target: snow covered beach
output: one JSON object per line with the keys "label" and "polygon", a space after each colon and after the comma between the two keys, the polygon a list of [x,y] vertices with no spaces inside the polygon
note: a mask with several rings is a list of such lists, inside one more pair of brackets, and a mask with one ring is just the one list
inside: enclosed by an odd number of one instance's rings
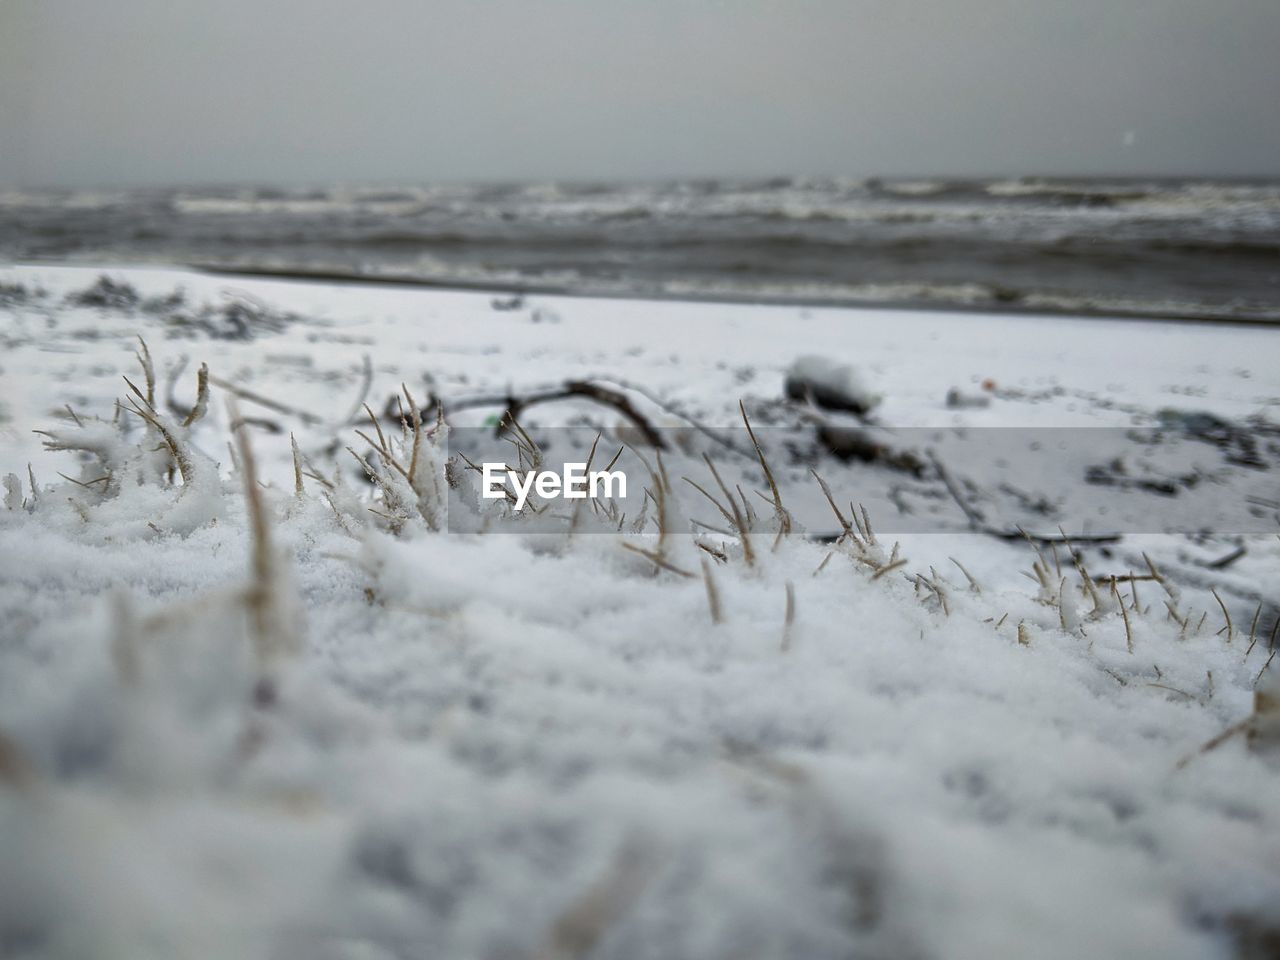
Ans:
{"label": "snow covered beach", "polygon": [[[765,508],[736,535],[654,530],[500,536],[442,531],[427,481],[446,480],[443,451],[425,440],[413,481],[389,464],[410,462],[414,430],[383,420],[380,440],[356,400],[379,412],[404,383],[412,397],[522,396],[568,380],[609,384],[664,430],[735,427],[740,399],[763,430],[808,435],[783,395],[787,366],[806,353],[854,363],[880,400],[875,417],[894,428],[1133,428],[1172,408],[1253,426],[1265,455],[1280,393],[1274,330],[1251,327],[539,297],[244,280],[161,270],[17,267],[0,270],[0,474],[15,474],[0,521],[0,942],[13,956],[654,957],[1266,956],[1280,930],[1280,826],[1271,651],[1280,551],[1265,501],[1257,530],[1198,540],[1143,530],[1080,552],[978,534],[938,481],[902,494],[938,520],[935,531],[889,539],[855,526],[846,502],[874,502],[890,472],[818,459],[843,517],[833,517],[817,484],[769,448],[797,522],[788,537]],[[615,409],[572,399],[531,409],[527,426],[625,428]],[[453,426],[486,425],[502,402],[459,411]],[[228,397],[250,421],[233,453]],[[149,391],[134,337],[145,339],[157,381]],[[210,401],[198,417],[197,368],[208,364]],[[346,444],[383,478],[370,488]],[[1240,735],[1200,755],[1201,746],[1240,724]]]}

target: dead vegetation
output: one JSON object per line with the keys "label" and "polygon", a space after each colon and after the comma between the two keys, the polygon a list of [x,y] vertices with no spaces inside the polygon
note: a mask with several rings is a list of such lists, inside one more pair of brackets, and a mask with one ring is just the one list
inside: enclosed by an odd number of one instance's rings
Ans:
{"label": "dead vegetation", "polygon": [[132,285],[124,281],[115,280],[104,273],[90,286],[82,290],[73,292],[67,295],[67,302],[73,305],[128,312],[138,307],[142,301],[141,295]]}
{"label": "dead vegetation", "polygon": [[0,282],[0,308],[10,308],[24,305],[34,300],[41,299],[47,295],[45,290],[38,288],[31,288],[21,283],[14,283]]}
{"label": "dead vegetation", "polygon": [[[718,577],[759,577],[774,555],[805,538],[784,503],[781,488],[743,404],[739,410],[767,489],[747,491],[729,484],[711,456],[702,455],[708,478],[683,480],[714,508],[724,526],[717,530],[681,517],[661,450],[654,450],[643,513],[627,525],[615,505],[591,503],[594,518],[616,535],[618,547],[650,562],[654,575],[701,579],[711,625],[723,625],[734,613],[726,607]],[[444,404],[433,403],[427,423],[416,397],[402,384],[393,430],[364,403],[368,426],[353,431],[370,452],[347,451],[371,485],[364,498],[345,488],[340,469],[327,476],[308,462],[291,436],[294,502],[322,496],[340,527],[352,536],[369,522],[396,536],[448,531],[449,493],[476,464],[449,459]],[[82,491],[86,523],[96,505],[121,494],[127,482],[177,487],[179,496],[220,483],[218,468],[193,444],[192,433],[208,416],[211,388],[223,384],[202,364],[196,374],[196,403],[165,413],[158,408],[155,364],[145,343],[139,342],[140,383],[126,379],[127,394],[110,421],[69,410],[66,428],[43,432],[46,450],[82,453],[88,463],[80,478],[67,478]],[[1145,653],[1139,638],[1164,628],[1180,641],[1213,631],[1209,610],[1194,610],[1171,579],[1144,555],[1146,571],[1096,575],[1089,570],[1077,536],[1038,537],[1015,531],[1030,550],[1033,603],[1052,610],[1051,619],[1068,641],[1094,642],[1104,632],[1133,658]],[[248,703],[241,757],[251,756],[269,732],[256,715],[276,709],[280,692],[276,677],[303,648],[304,618],[286,561],[273,541],[271,503],[264,491],[244,418],[232,399],[229,409],[234,472],[241,488],[251,547],[246,585],[220,601],[244,612],[257,675]],[[896,541],[888,550],[876,535],[867,509],[839,500],[816,470],[811,472],[839,527],[814,575],[842,565],[879,590],[901,590],[905,582],[914,601],[942,619],[991,612],[996,633],[1033,656],[1053,628],[1032,617],[995,617],[981,583],[958,559],[950,558],[962,579],[955,584],[936,569],[910,571]],[[641,896],[659,865],[642,845],[627,844],[610,867],[555,919],[534,957],[585,957]],[[1257,672],[1252,713],[1179,762],[1178,768],[1242,734],[1250,750],[1269,755],[1280,747],[1280,701],[1273,679],[1264,684],[1276,653],[1280,617],[1274,616],[1268,633],[1259,602],[1245,640],[1222,597],[1214,590],[1224,645],[1242,646],[1245,663],[1257,647],[1266,655]],[[149,636],[164,633],[158,617],[138,618],[125,603],[116,611],[112,657],[123,686],[134,689],[144,681]],[[25,791],[42,776],[18,747],[0,733],[0,785]],[[543,465],[543,451],[512,414],[502,423],[519,473],[535,472]],[[804,650],[795,585],[789,578],[782,586],[780,654]],[[5,477],[7,508],[41,510],[41,489],[31,473],[29,499],[17,477]],[[176,613],[176,617],[225,615],[227,607]],[[1128,673],[1098,666],[1126,688]],[[584,520],[575,512],[567,529],[570,540]],[[1196,700],[1166,683],[1149,686]],[[769,507],[763,518],[754,508],[752,496]]]}
{"label": "dead vegetation", "polygon": [[[248,341],[265,334],[278,332],[302,318],[295,314],[276,310],[259,298],[243,291],[226,290],[219,303],[190,304],[181,288],[155,297],[146,297],[130,283],[102,274],[88,287],[68,294],[65,299],[68,305],[128,314],[141,313],[161,318],[171,335],[226,340]],[[28,297],[24,289],[22,299],[13,303],[27,302]],[[7,304],[1,293],[0,304]]]}
{"label": "dead vegetation", "polygon": [[[783,501],[781,487],[743,403],[738,410],[766,489],[749,491],[730,485],[712,457],[702,454],[708,479],[680,478],[716,511],[723,527],[682,516],[661,449],[652,449],[652,464],[634,449],[650,473],[642,512],[628,520],[615,501],[591,501],[588,515],[580,505],[568,517],[568,537],[580,532],[589,514],[594,528],[612,530],[623,549],[650,561],[655,571],[704,580],[712,623],[722,623],[726,614],[712,570],[736,562],[752,572],[789,539],[803,535]],[[175,420],[159,410],[156,367],[146,343],[139,340],[140,384],[126,377],[127,394],[110,421],[68,410],[68,428],[42,432],[47,450],[79,452],[87,463],[79,477],[64,477],[84,492],[71,501],[89,523],[96,505],[121,493],[122,477],[177,485],[181,495],[218,484],[217,466],[192,444],[191,433],[208,413],[211,387],[220,386],[240,398],[290,414],[306,414],[223,381],[202,364],[196,374],[196,402],[189,406],[175,402],[172,389],[186,361],[174,367],[165,392]],[[368,522],[401,536],[412,529],[441,533],[448,528],[449,495],[477,465],[447,450],[446,404],[432,396],[424,408],[404,384],[394,403],[396,429],[385,430],[382,417],[361,401],[369,427],[353,430],[368,450],[345,449],[371,487],[367,502],[345,486],[341,469],[326,476],[310,463],[291,436],[295,498],[305,498],[310,479],[342,528],[353,534]],[[1091,575],[1081,546],[1112,538],[990,530],[935,458],[931,464],[976,529],[1005,539],[1020,538],[1034,553],[1028,577],[1036,587],[1035,603],[1052,608],[1058,629],[1090,640],[1093,625],[1115,621],[1131,656],[1138,650],[1137,623],[1148,621],[1153,605],[1141,601],[1138,583],[1149,582],[1164,593],[1157,607],[1182,641],[1203,632],[1211,611],[1186,607],[1176,586],[1144,555],[1147,571]],[[897,542],[887,551],[877,537],[865,507],[841,506],[827,482],[814,469],[811,473],[840,528],[813,575],[824,573],[833,558],[844,557],[876,583],[900,571],[921,603],[945,617],[952,616],[958,589],[980,599],[982,586],[960,561],[950,558],[964,582],[958,587],[933,568],[911,572]],[[625,398],[573,383],[546,398],[505,399],[508,413],[501,423],[521,476],[540,470],[545,459],[539,445],[511,412],[546,399],[583,395],[613,408],[651,430]],[[245,438],[246,419],[233,407],[233,463],[240,476],[252,476],[256,469]],[[34,510],[40,496],[32,475],[28,495],[13,475],[5,478],[6,506]],[[244,491],[257,543],[270,540],[255,486]],[[1232,645],[1239,632],[1226,601],[1212,588],[1222,625],[1217,634]],[[1274,615],[1256,683],[1267,672],[1275,653],[1278,617]],[[1266,604],[1257,603],[1244,652],[1246,662],[1260,641],[1258,626]],[[269,545],[255,560],[256,580],[270,582]],[[93,296],[129,300],[128,292],[100,281]],[[787,646],[795,612],[794,587],[788,587]],[[368,392],[373,368],[365,357],[362,396]],[[526,509],[533,516],[545,511],[532,497]],[[1028,629],[1020,621],[1015,639],[1025,644]],[[753,505],[753,496],[769,506],[763,518]],[[143,425],[141,439],[132,432],[132,417]],[[619,448],[606,469],[611,469],[623,452]],[[431,426],[424,422],[427,409],[433,413]],[[598,435],[587,460],[595,459]]]}

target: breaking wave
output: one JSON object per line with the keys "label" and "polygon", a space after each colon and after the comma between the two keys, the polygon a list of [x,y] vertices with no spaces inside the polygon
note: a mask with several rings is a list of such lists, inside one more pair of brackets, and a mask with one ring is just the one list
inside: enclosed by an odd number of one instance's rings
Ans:
{"label": "breaking wave", "polygon": [[0,258],[160,262],[275,272],[613,292],[628,295],[689,295],[827,302],[869,300],[1001,308],[1131,312],[1230,318],[1280,317],[1280,182],[925,178],[910,179],[777,178],[753,181],[699,180],[644,184],[536,183],[200,188],[128,191],[57,190],[0,192]]}

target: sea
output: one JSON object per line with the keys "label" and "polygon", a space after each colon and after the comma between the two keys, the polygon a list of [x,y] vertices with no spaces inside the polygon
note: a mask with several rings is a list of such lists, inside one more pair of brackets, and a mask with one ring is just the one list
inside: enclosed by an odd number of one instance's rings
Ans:
{"label": "sea", "polygon": [[111,190],[0,190],[0,260],[25,263],[174,264],[214,271],[531,292],[827,304],[870,304],[1214,320],[1280,321],[1280,181],[1023,178],[996,179],[843,179],[691,180],[651,183],[503,183],[426,185],[224,186]]}

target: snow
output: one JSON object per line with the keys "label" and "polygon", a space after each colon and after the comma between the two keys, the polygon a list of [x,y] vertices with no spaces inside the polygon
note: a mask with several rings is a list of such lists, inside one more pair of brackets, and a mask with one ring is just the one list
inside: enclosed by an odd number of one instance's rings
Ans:
{"label": "snow", "polygon": [[[1275,591],[1280,540],[1258,535],[1222,578],[1235,621],[1232,638],[1206,586],[1174,577],[1224,546],[1147,534],[1116,547],[1127,570],[1146,552],[1166,571],[1185,629],[1169,620],[1156,582],[1087,597],[1066,560],[1040,584],[1027,583],[1033,549],[963,531],[899,536],[907,566],[886,571],[892,544],[782,537],[761,509],[750,564],[738,537],[709,538],[728,559],[714,562],[687,534],[550,532],[532,521],[509,536],[455,532],[484,526],[440,513],[447,481],[442,432],[426,443],[412,481],[367,455],[385,483],[375,504],[331,438],[357,443],[346,418],[371,355],[376,407],[404,381],[418,396],[480,394],[603,375],[637,386],[716,428],[735,423],[739,396],[763,410],[797,355],[819,353],[865,369],[884,399],[876,415],[895,426],[1130,424],[1135,405],[1153,411],[1190,392],[1194,406],[1231,419],[1273,409],[1280,391],[1271,332],[1263,329],[537,297],[522,310],[492,311],[487,294],[219,279],[159,270],[108,270],[151,299],[181,288],[195,316],[231,287],[292,320],[251,340],[209,338],[150,314],[67,304],[101,271],[15,266],[0,281],[48,293],[0,311],[5,428],[0,473],[16,475],[0,516],[0,952],[7,956],[478,957],[1229,957],[1280,924],[1280,824],[1273,728],[1277,670],[1264,671],[1266,638],[1247,654],[1251,592]],[[216,382],[205,414],[188,425],[165,408],[166,371],[181,352],[191,357],[174,391],[179,408],[195,402],[195,367],[311,414],[308,421],[239,401],[240,414],[281,420],[287,432],[233,431]],[[143,334],[158,367],[154,424],[113,409],[143,383],[132,335]],[[947,410],[945,391],[986,381],[1044,399]],[[320,477],[348,476],[331,491],[310,475],[296,493],[288,430]],[[190,460],[191,476],[171,480],[164,431]],[[96,455],[43,451],[36,427]],[[1259,710],[1248,732],[1200,755],[1197,750]],[[861,475],[834,471],[827,478],[844,502]],[[623,544],[663,555],[691,578],[658,567]],[[502,506],[456,496],[478,519]],[[407,462],[408,441],[396,430],[387,447]],[[702,559],[719,602],[713,617]],[[539,308],[562,322],[531,323]]]}
{"label": "snow", "polygon": [[813,355],[804,355],[796,359],[787,370],[785,388],[788,396],[797,399],[810,398],[821,406],[867,413],[878,404],[880,397],[872,392],[856,369],[851,364],[835,362],[828,357]]}

